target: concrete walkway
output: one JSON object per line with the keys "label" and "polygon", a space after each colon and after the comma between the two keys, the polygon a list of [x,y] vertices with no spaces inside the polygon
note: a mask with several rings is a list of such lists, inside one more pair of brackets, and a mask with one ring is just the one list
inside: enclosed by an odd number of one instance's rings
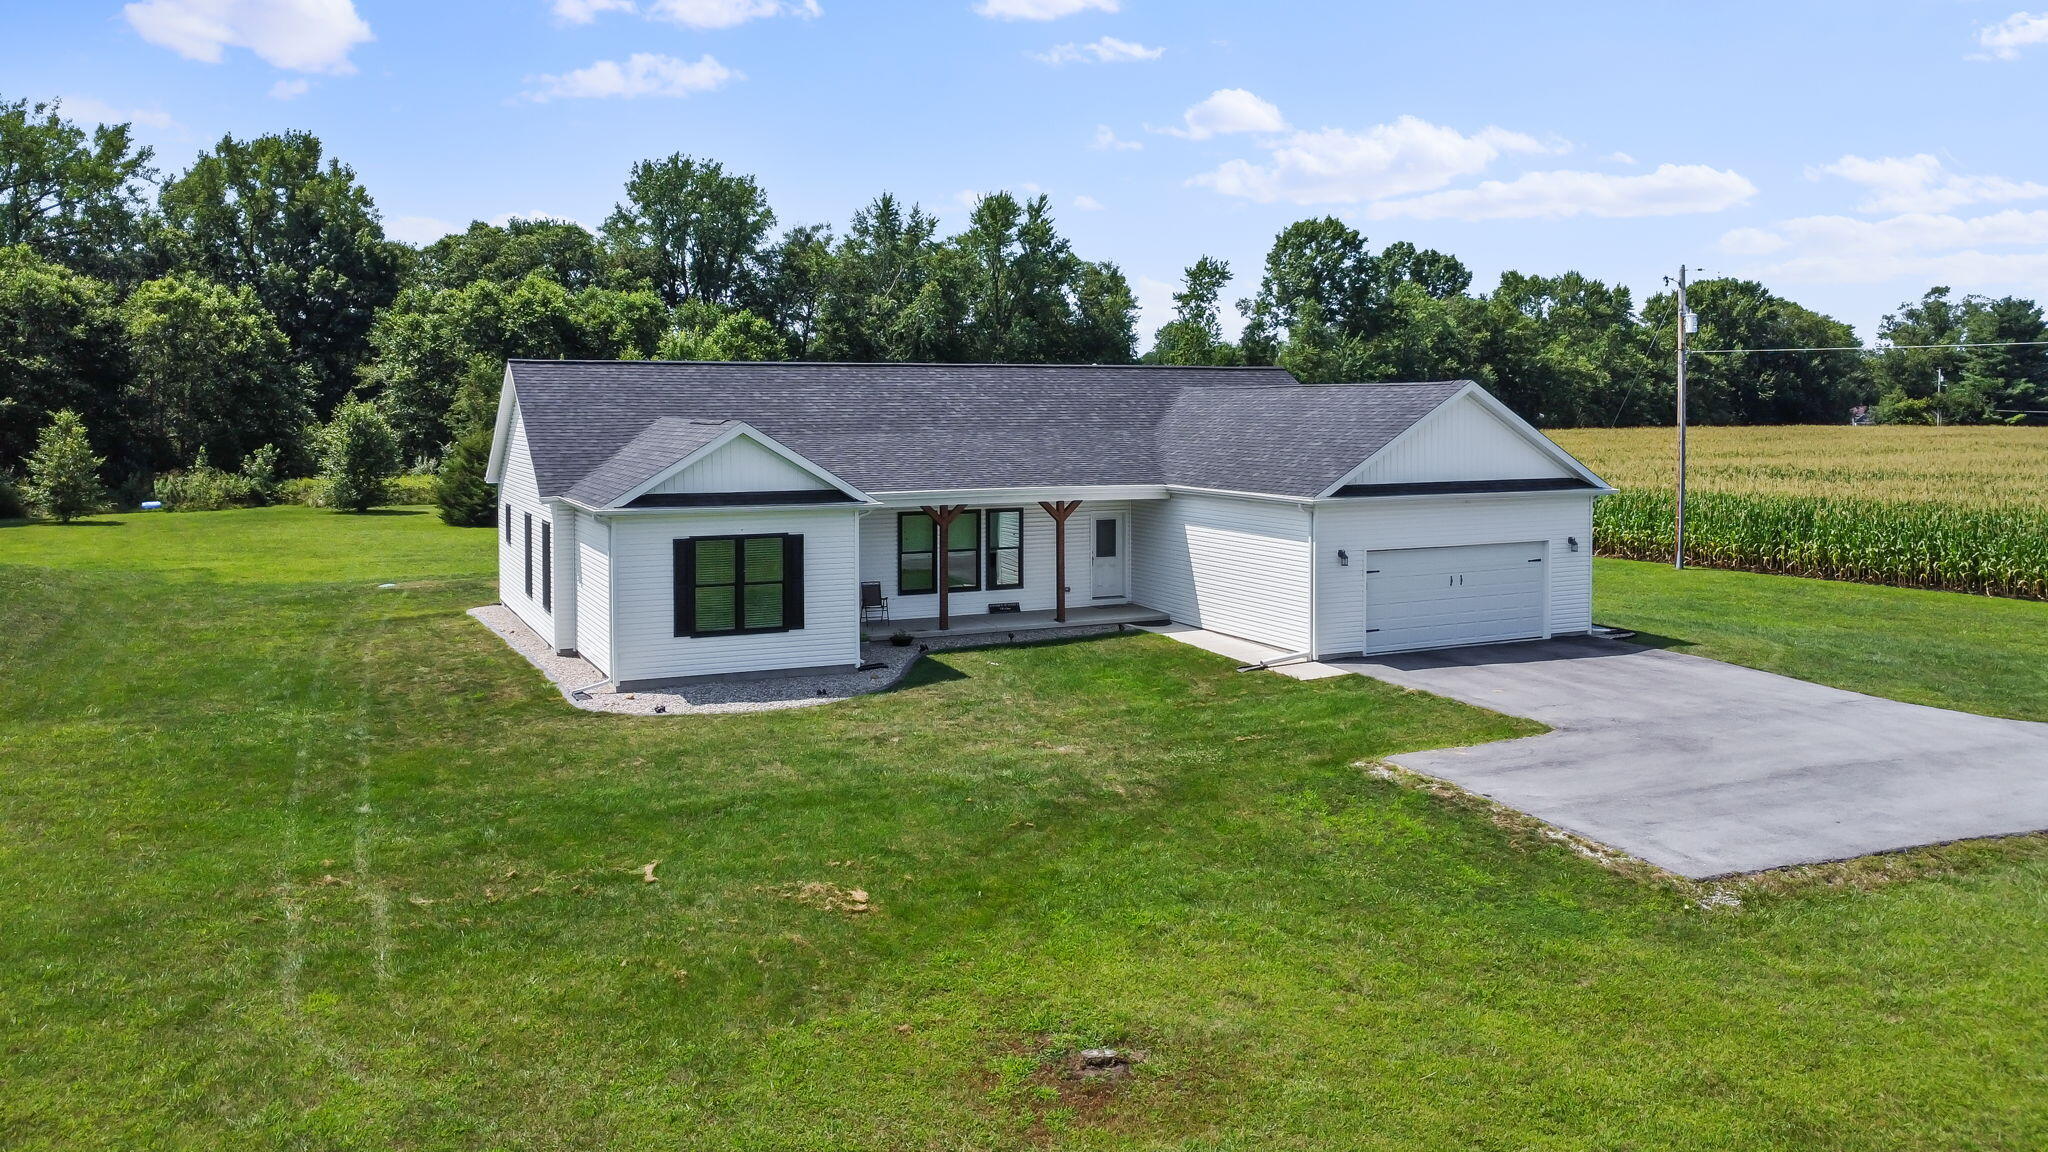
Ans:
{"label": "concrete walkway", "polygon": [[1554,732],[1521,740],[1395,756],[1396,765],[1442,779],[1687,877],[1706,878],[1955,840],[2048,829],[2048,724],[1990,718],[1881,699],[1693,656],[1591,637],[1334,662],[1330,666],[1546,723]]}

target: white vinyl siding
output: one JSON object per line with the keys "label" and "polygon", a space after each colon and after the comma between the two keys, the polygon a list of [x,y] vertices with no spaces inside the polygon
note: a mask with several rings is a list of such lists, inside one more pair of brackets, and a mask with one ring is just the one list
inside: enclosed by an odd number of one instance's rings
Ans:
{"label": "white vinyl siding", "polygon": [[609,524],[588,513],[576,512],[575,517],[575,536],[577,561],[575,586],[577,651],[601,673],[609,675],[612,667],[611,622],[611,568],[609,552]]}
{"label": "white vinyl siding", "polygon": [[[1018,603],[1023,611],[1050,610],[1055,607],[1055,542],[1053,521],[1033,500],[1007,504],[968,505],[970,512],[1002,507],[1023,509],[1022,587],[989,590],[985,544],[987,529],[983,526],[982,591],[956,591],[949,596],[949,611],[955,615],[984,613],[990,603]],[[901,595],[898,589],[898,515],[913,508],[870,509],[863,515],[860,532],[860,581],[880,582],[894,618],[906,619],[936,616],[936,593]],[[1094,601],[1090,580],[1092,550],[1091,527],[1094,516],[1129,511],[1134,504],[1122,501],[1084,502],[1067,523],[1067,579],[1069,608],[1117,600]],[[874,623],[870,631],[886,630]]]}
{"label": "white vinyl siding", "polygon": [[1182,623],[1295,652],[1309,647],[1310,586],[1309,513],[1303,505],[1214,495],[1176,494],[1162,502],[1140,502],[1134,505],[1130,552],[1133,599]]}
{"label": "white vinyl siding", "polygon": [[[1371,498],[1318,505],[1315,515],[1316,650],[1321,656],[1360,653],[1365,647],[1367,562],[1371,551],[1547,541],[1545,609],[1549,635],[1581,633],[1591,628],[1592,495],[1577,493],[1408,499]],[[1338,564],[1337,551],[1348,552],[1349,565]],[[1579,551],[1571,551],[1569,539],[1577,538]]]}
{"label": "white vinyl siding", "polygon": [[1342,484],[1360,484],[1525,479],[1575,476],[1569,468],[1529,441],[1523,432],[1505,422],[1476,397],[1467,395],[1446,404],[1345,477]]}
{"label": "white vinyl siding", "polygon": [[[614,680],[633,681],[858,664],[859,660],[858,580],[856,515],[850,508],[809,510],[696,510],[669,515],[626,515],[611,517],[613,618],[617,623],[609,672]],[[805,627],[787,632],[695,638],[675,636],[674,541],[683,537],[785,534],[804,536]]]}
{"label": "white vinyl siding", "polygon": [[[501,601],[552,646],[557,643],[554,615],[541,607],[541,524],[551,514],[539,497],[521,413],[515,403],[511,418],[509,439],[499,491],[499,516],[505,518],[507,505],[510,509],[510,539],[501,523],[498,533]],[[533,553],[532,564],[534,594],[530,597],[526,594],[526,517],[532,516]]]}
{"label": "white vinyl siding", "polygon": [[742,434],[650,488],[650,492],[665,494],[754,492],[820,490],[832,487],[816,475]]}

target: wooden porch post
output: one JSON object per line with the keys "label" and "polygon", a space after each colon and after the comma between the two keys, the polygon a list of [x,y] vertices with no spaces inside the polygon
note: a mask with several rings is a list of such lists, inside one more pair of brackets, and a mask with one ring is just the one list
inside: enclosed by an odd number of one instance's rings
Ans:
{"label": "wooden porch post", "polygon": [[921,511],[933,520],[935,527],[935,579],[938,598],[938,630],[950,630],[949,613],[950,578],[947,563],[950,524],[966,509],[964,505],[946,506],[922,506]]}
{"label": "wooden porch post", "polygon": [[1067,622],[1066,601],[1066,524],[1069,517],[1081,506],[1081,501],[1042,501],[1038,504],[1055,523],[1056,591],[1056,622],[1063,623]]}

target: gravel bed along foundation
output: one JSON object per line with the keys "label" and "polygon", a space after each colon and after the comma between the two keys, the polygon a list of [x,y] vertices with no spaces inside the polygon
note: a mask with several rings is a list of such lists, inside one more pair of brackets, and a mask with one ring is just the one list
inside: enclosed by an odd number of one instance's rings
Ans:
{"label": "gravel bed along foundation", "polygon": [[[467,613],[492,630],[545,675],[573,706],[590,711],[642,715],[674,715],[754,712],[825,704],[886,689],[900,680],[921,653],[920,643],[933,651],[1004,644],[988,634],[926,639],[902,648],[883,641],[862,644],[862,663],[880,666],[863,671],[825,675],[803,674],[746,679],[724,679],[685,684],[657,691],[614,693],[604,675],[581,657],[559,655],[508,608],[496,603],[472,609]],[[1092,625],[1020,633],[1017,644],[1112,633],[1123,629],[1118,625]]]}

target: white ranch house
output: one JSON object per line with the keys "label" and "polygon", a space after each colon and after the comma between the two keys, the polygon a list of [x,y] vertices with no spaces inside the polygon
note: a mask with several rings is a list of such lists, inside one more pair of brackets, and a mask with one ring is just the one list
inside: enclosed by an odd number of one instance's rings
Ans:
{"label": "white ranch house", "polygon": [[[623,691],[691,678],[853,668],[863,638],[905,630],[1000,630],[1047,624],[1165,619],[1316,658],[1549,637],[1591,629],[1592,502],[1612,488],[1472,382],[1303,386],[1281,368],[770,363],[511,361],[505,376],[488,479],[501,491],[501,601],[559,652],[580,654]],[[887,605],[863,613],[863,583]]]}

